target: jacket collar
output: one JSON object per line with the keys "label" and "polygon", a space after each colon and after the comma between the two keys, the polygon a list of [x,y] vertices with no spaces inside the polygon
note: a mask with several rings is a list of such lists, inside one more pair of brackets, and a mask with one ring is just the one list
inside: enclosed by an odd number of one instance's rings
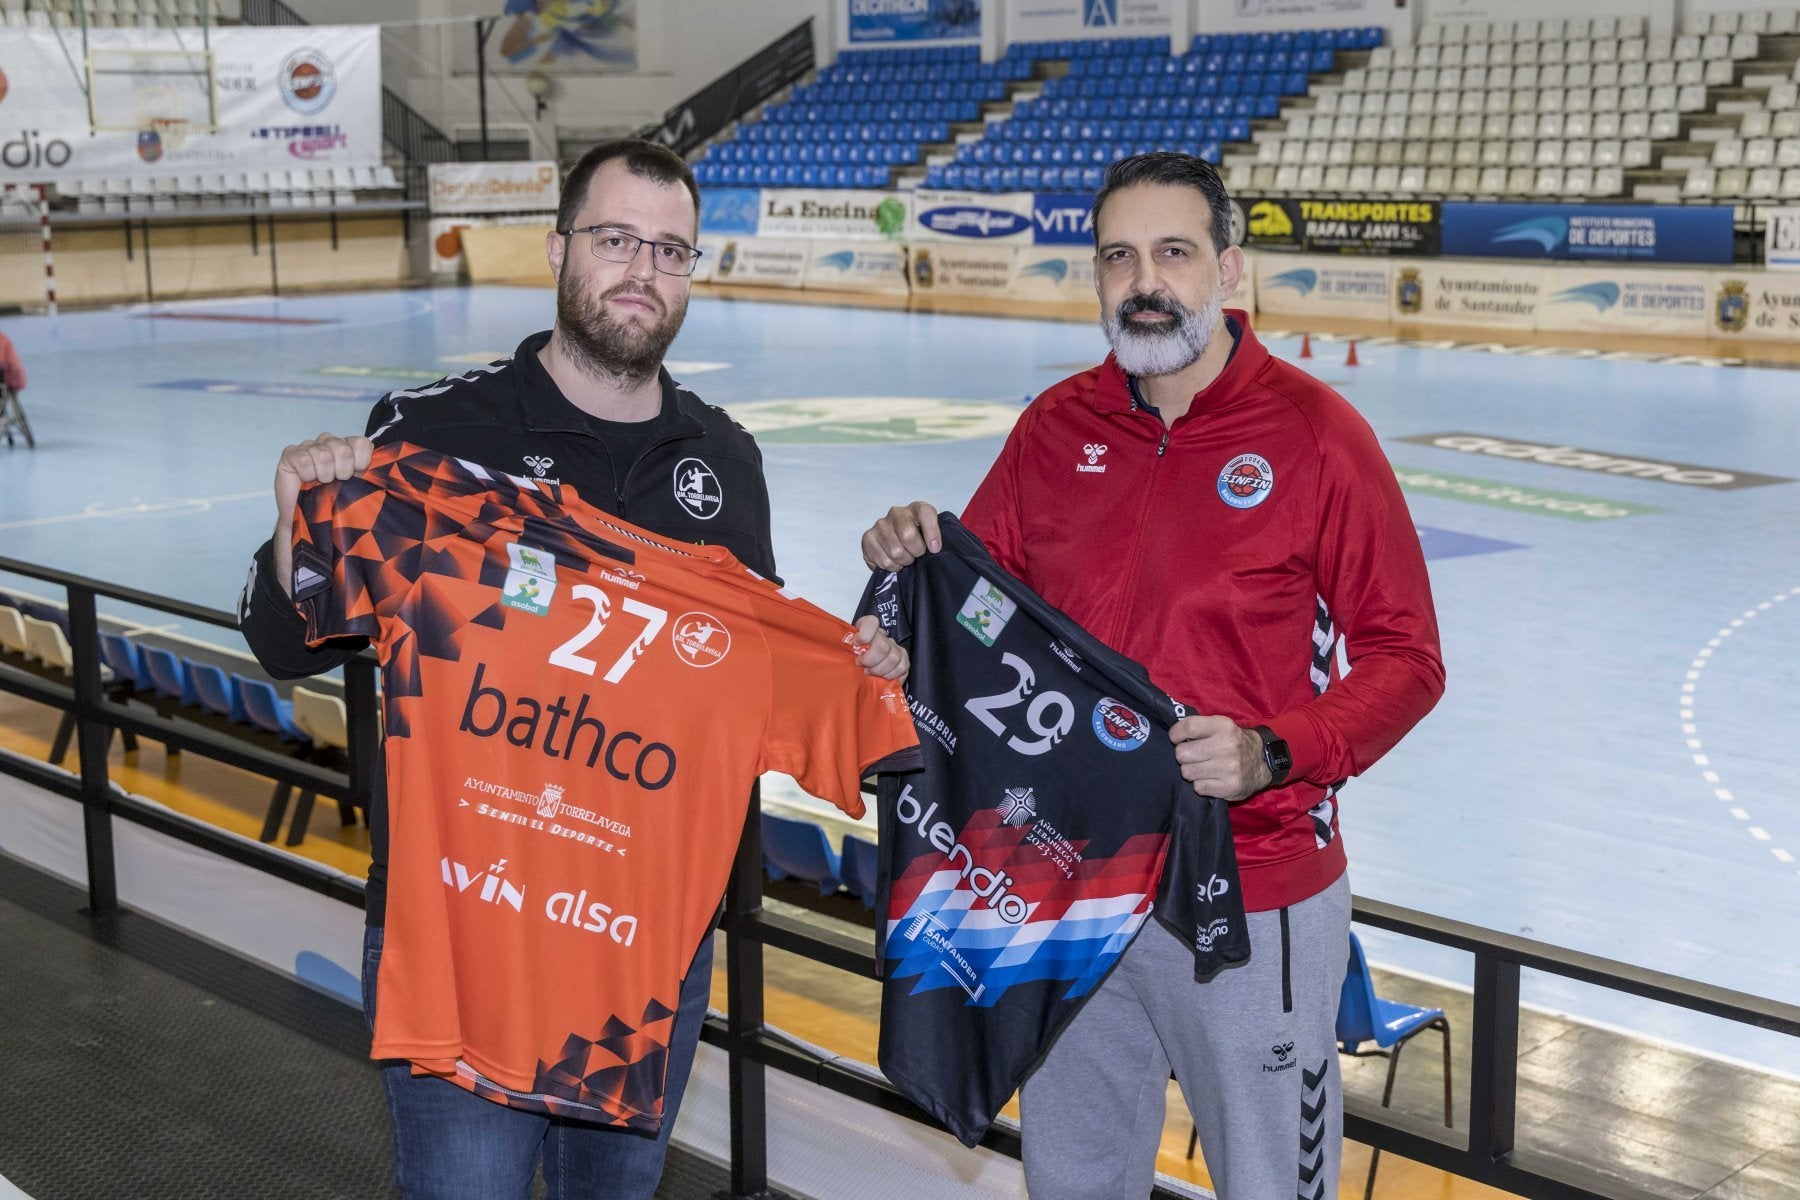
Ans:
{"label": "jacket collar", "polygon": [[[552,334],[546,330],[528,336],[520,343],[513,356],[513,365],[518,370],[517,391],[525,427],[534,433],[572,433],[593,436],[594,430],[584,419],[584,414],[565,397],[538,357]],[[659,367],[659,378],[662,394],[660,412],[651,421],[666,426],[667,435],[672,437],[704,432],[704,425],[697,410],[698,398],[680,388],[664,368]]]}
{"label": "jacket collar", "polygon": [[[1269,359],[1269,353],[1256,337],[1251,327],[1248,313],[1243,310],[1227,309],[1222,314],[1223,319],[1232,322],[1238,333],[1237,346],[1219,376],[1205,389],[1196,395],[1190,413],[1224,406],[1239,398]],[[1091,403],[1100,412],[1130,413],[1137,410],[1138,404],[1132,393],[1130,379],[1118,364],[1115,355],[1110,353],[1099,368]]]}

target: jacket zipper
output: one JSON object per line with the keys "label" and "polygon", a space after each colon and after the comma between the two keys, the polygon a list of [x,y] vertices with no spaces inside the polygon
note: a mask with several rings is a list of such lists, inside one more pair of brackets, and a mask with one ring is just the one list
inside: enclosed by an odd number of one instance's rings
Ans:
{"label": "jacket zipper", "polygon": [[629,519],[628,507],[626,498],[631,477],[643,460],[665,445],[701,435],[692,433],[678,433],[650,443],[628,466],[624,474],[615,486],[615,499],[618,506],[618,517]]}
{"label": "jacket zipper", "polygon": [[1123,604],[1119,610],[1119,618],[1115,623],[1110,644],[1118,645],[1124,632],[1131,627],[1135,603],[1136,583],[1139,576],[1143,550],[1144,533],[1150,516],[1152,498],[1159,471],[1172,431],[1164,426],[1157,446],[1150,479],[1144,490],[1144,502],[1133,538],[1130,568],[1127,578]]}

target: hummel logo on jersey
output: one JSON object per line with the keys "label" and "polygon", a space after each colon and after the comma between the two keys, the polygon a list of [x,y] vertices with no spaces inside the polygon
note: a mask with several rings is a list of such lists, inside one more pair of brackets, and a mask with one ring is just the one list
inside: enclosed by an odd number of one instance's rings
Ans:
{"label": "hummel logo on jersey", "polygon": [[1106,472],[1106,466],[1099,463],[1099,459],[1107,453],[1108,447],[1104,444],[1091,443],[1084,445],[1083,450],[1086,457],[1086,462],[1076,464],[1077,473],[1102,473]]}
{"label": "hummel logo on jersey", "polygon": [[554,464],[554,460],[550,458],[541,456],[524,456],[523,461],[527,467],[531,469],[537,478],[542,479]]}
{"label": "hummel logo on jersey", "polygon": [[1279,1061],[1285,1062],[1294,1049],[1294,1043],[1290,1041],[1286,1043],[1272,1047],[1270,1052],[1275,1054]]}
{"label": "hummel logo on jersey", "polygon": [[1279,1065],[1263,1064],[1261,1069],[1263,1073],[1275,1073],[1292,1069],[1297,1065],[1297,1060],[1290,1059],[1295,1048],[1293,1041],[1271,1046],[1270,1051],[1276,1058]]}
{"label": "hummel logo on jersey", "polygon": [[295,550],[294,556],[291,593],[293,600],[300,601],[327,590],[331,585],[331,566],[309,545],[302,545]]}

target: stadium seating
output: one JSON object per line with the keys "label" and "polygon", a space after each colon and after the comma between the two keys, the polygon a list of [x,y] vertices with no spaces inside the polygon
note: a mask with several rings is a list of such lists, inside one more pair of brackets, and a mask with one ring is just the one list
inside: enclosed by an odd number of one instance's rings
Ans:
{"label": "stadium seating", "polygon": [[78,212],[158,212],[253,207],[280,209],[347,207],[363,202],[394,199],[402,187],[391,166],[374,167],[332,167],[271,171],[195,172],[126,178],[87,177],[56,184],[56,195],[74,200]]}
{"label": "stadium seating", "polygon": [[[1712,14],[1703,31],[1650,37],[1638,17],[1426,24],[1416,45],[1372,49],[1365,63],[1283,105],[1284,129],[1258,134],[1253,154],[1227,155],[1227,182],[1238,190],[1325,191],[1366,190],[1380,195],[1625,196],[1642,180],[1661,181],[1664,172],[1689,172],[1679,193],[1697,199],[1781,196],[1786,185],[1787,156],[1800,166],[1800,144],[1786,149],[1785,138],[1800,137],[1800,65],[1791,79],[1773,78],[1764,39],[1796,23],[1793,13]],[[1766,88],[1767,108],[1738,97]],[[1743,126],[1733,137],[1723,126],[1741,114]]]}
{"label": "stadium seating", "polygon": [[847,834],[843,838],[840,862],[842,879],[845,887],[859,898],[866,907],[874,908],[877,902],[879,871],[879,853],[877,842]]}
{"label": "stadium seating", "polygon": [[763,812],[761,818],[764,866],[769,876],[777,880],[792,877],[814,884],[822,895],[830,895],[841,887],[839,855],[832,848],[823,829],[816,824]]}

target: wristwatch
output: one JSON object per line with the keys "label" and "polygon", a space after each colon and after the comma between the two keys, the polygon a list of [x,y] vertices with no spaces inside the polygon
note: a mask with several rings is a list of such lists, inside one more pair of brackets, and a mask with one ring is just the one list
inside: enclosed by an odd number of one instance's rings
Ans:
{"label": "wristwatch", "polygon": [[1271,775],[1271,788],[1283,785],[1292,767],[1292,757],[1287,743],[1266,726],[1258,726],[1253,729],[1262,741],[1264,761]]}

